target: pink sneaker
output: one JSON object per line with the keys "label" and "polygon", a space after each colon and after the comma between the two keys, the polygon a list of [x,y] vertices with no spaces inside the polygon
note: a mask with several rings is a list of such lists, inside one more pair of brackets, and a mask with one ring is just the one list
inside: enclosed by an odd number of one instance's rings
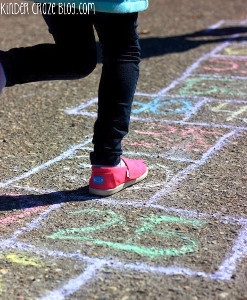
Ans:
{"label": "pink sneaker", "polygon": [[108,196],[113,194],[119,191],[144,179],[148,175],[148,170],[145,164],[142,160],[137,160],[122,158],[126,166],[122,167],[92,167],[92,173],[89,184],[89,192],[92,194],[102,196]]}

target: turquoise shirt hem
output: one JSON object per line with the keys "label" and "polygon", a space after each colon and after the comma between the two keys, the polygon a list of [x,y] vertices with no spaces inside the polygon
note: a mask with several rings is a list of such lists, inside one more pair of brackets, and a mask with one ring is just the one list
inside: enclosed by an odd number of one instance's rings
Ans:
{"label": "turquoise shirt hem", "polygon": [[[93,12],[94,11],[94,7],[96,12],[117,13],[130,13],[142,11],[147,9],[148,7],[148,0],[103,0],[105,1],[99,0],[92,1],[88,0],[72,0],[74,1],[68,0],[36,0],[37,2],[61,4],[65,4],[65,5],[69,3],[74,4],[76,8],[79,8],[80,4],[87,4]],[[92,5],[90,7],[89,4],[90,4]]]}

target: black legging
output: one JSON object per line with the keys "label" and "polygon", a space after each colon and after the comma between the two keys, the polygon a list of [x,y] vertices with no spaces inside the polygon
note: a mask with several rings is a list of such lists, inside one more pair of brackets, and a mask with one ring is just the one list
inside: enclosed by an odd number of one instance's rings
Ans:
{"label": "black legging", "polygon": [[116,165],[120,162],[120,157],[122,153],[121,144],[122,139],[128,132],[131,108],[139,75],[140,51],[139,38],[137,32],[137,23],[138,13],[118,14],[99,13],[86,15],[62,15],[58,13],[54,15],[42,15],[56,44],[41,44],[30,47],[12,49],[6,52],[0,50],[0,61],[2,62],[7,80],[6,87],[35,81],[69,79],[75,79],[82,78],[90,74],[95,68],[97,61],[96,45],[93,26],[97,31],[102,49],[103,59],[102,73],[98,91],[98,117],[94,126],[94,151],[90,154],[91,164]]}

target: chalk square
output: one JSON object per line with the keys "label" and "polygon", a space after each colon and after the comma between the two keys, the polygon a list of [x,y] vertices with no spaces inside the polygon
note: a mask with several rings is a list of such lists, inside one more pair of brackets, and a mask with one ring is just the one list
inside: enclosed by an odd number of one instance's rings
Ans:
{"label": "chalk square", "polygon": [[220,51],[216,54],[220,55],[229,56],[235,57],[234,56],[240,57],[238,56],[246,56],[247,58],[247,43],[241,42],[241,44],[236,44],[232,43],[229,45],[225,47]]}
{"label": "chalk square", "polygon": [[71,278],[79,276],[88,265],[84,262],[75,260],[68,258],[62,258],[46,255],[33,253],[33,252],[13,250],[5,250],[0,252],[0,268],[2,272],[0,274],[0,299],[16,299],[17,290],[13,287],[18,288],[18,295],[24,299],[36,299],[45,295],[56,288],[60,288],[61,285],[68,282]]}
{"label": "chalk square", "polygon": [[[213,144],[227,131],[224,129],[215,129],[189,125],[178,125],[174,126],[162,124],[133,122],[131,131],[123,143],[124,155],[131,158],[144,159],[149,167],[151,167],[149,177],[140,186],[150,187],[150,193],[160,187],[166,185],[169,173],[172,176],[190,164],[199,160],[205,152],[213,146]],[[27,174],[9,181],[17,185],[24,190],[32,190],[37,193],[46,193],[53,197],[54,192],[59,191],[64,191],[65,187],[67,191],[75,191],[80,189],[85,196],[88,197],[88,182],[91,174],[89,158],[89,152],[92,151],[92,144],[86,142],[70,155],[65,155],[63,152],[59,157],[59,162],[57,157],[51,159],[52,163],[48,167],[48,162],[44,163],[47,167],[40,166],[35,172],[28,171]],[[133,188],[138,190],[138,186]]]}
{"label": "chalk square", "polygon": [[193,122],[206,122],[208,123],[222,125],[222,126],[229,125],[243,127],[245,128],[247,125],[247,101],[239,101],[235,100],[231,101],[223,100],[219,101],[211,99],[208,99],[200,108],[196,113],[196,114],[191,116],[190,121]]}
{"label": "chalk square", "polygon": [[42,228],[34,229],[31,234],[36,236],[35,240],[30,240],[30,234],[24,234],[21,238],[35,246],[50,249],[54,251],[64,251],[64,253],[74,253],[80,246],[81,254],[87,257],[98,258],[111,262],[111,266],[122,264],[129,264],[137,266],[141,270],[151,270],[155,272],[161,269],[164,274],[171,269],[181,274],[192,274],[211,278],[215,276],[219,279],[224,275],[226,279],[229,274],[220,274],[219,272],[238,238],[238,232],[243,224],[247,224],[243,219],[239,220],[225,216],[221,218],[217,216],[197,213],[193,211],[176,210],[168,207],[146,205],[133,205],[129,202],[125,204],[117,201],[113,203],[109,199],[109,203],[103,201],[102,205],[90,202],[84,203],[83,207],[75,202],[72,207],[66,204],[59,210],[50,214],[48,219],[42,221]]}
{"label": "chalk square", "polygon": [[177,94],[185,97],[188,96],[199,96],[212,97],[222,99],[242,99],[246,98],[247,94],[247,87],[243,80],[221,76],[222,77],[204,76],[199,76],[193,75],[187,78],[178,84],[177,87],[170,91],[170,93]]}
{"label": "chalk square", "polygon": [[178,125],[180,124],[173,125],[163,124],[152,122],[148,122],[140,124],[137,122],[132,122],[130,133],[125,139],[123,143],[124,149],[126,153],[138,153],[147,155],[154,155],[173,160],[189,162],[194,162],[200,159],[205,152],[223,135],[225,134],[226,130],[222,129],[207,128],[202,126],[186,125]]}
{"label": "chalk square", "polygon": [[198,73],[202,75],[204,74],[222,76],[232,76],[247,77],[247,56],[244,60],[244,58],[234,57],[212,57],[208,59],[203,61],[195,71],[194,73]]}
{"label": "chalk square", "polygon": [[[66,190],[66,198],[70,201],[80,190],[80,195],[84,200],[92,197],[88,192],[88,185],[91,174],[91,166],[88,161],[89,154],[92,149],[91,147],[85,147],[84,149],[80,149],[76,154],[39,172],[34,174],[27,178],[18,181],[15,186],[18,191],[18,188],[24,192],[26,188],[36,194],[39,193],[42,195],[33,195],[34,199],[36,198],[40,200],[43,199],[43,202],[50,204],[58,202],[56,191],[63,192]],[[146,190],[142,197],[142,200],[147,200],[155,192],[166,185],[172,177],[191,163],[177,160],[171,160],[155,155],[141,156],[135,153],[125,153],[128,158],[135,159],[143,159],[149,168],[149,175],[145,180],[136,185],[124,190],[121,194],[117,194],[116,197],[121,199],[138,196],[141,190]]]}

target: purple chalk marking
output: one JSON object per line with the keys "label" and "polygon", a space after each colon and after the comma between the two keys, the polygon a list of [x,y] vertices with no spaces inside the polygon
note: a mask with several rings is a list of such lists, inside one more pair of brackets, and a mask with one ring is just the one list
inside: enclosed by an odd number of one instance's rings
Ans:
{"label": "purple chalk marking", "polygon": [[151,198],[148,203],[152,203],[157,202],[160,198],[165,196],[167,195],[182,181],[193,171],[194,171],[204,164],[209,159],[218,151],[224,146],[230,142],[232,138],[235,138],[239,133],[239,131],[235,130],[222,136],[215,145],[210,148],[207,152],[202,155],[202,157],[197,163],[190,165],[184,169],[178,172],[169,182],[163,189],[154,194]]}
{"label": "purple chalk marking", "polygon": [[[66,114],[73,115],[82,115],[92,117],[94,118],[97,117],[97,113],[90,112],[86,111],[82,111],[92,105],[99,103],[98,102],[98,98],[94,98],[84,103],[82,103],[77,106],[76,107],[64,110]],[[135,93],[135,96],[149,97],[151,98],[156,97],[156,94],[140,93]]]}
{"label": "purple chalk marking", "polygon": [[45,296],[38,299],[43,300],[62,300],[66,297],[71,295],[77,291],[83,286],[84,286],[96,277],[98,270],[99,270],[104,266],[104,262],[98,262],[87,267],[84,272],[75,278],[71,279],[62,287],[54,290]]}
{"label": "purple chalk marking", "polygon": [[14,182],[27,178],[36,173],[44,169],[46,169],[52,165],[69,157],[74,154],[83,147],[91,142],[91,138],[78,145],[73,146],[69,147],[69,149],[58,156],[48,161],[47,162],[36,167],[35,167],[29,171],[24,173],[21,175],[8,180],[6,182],[0,183],[0,188],[4,188],[13,183]]}

